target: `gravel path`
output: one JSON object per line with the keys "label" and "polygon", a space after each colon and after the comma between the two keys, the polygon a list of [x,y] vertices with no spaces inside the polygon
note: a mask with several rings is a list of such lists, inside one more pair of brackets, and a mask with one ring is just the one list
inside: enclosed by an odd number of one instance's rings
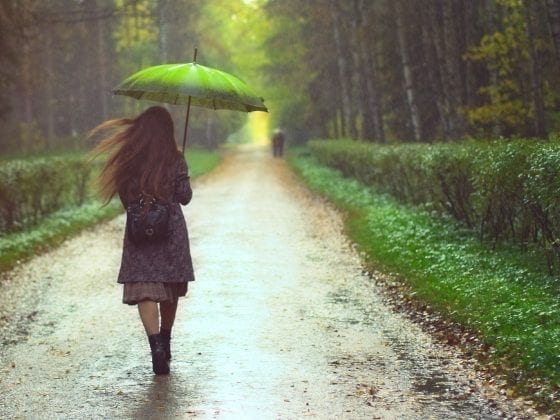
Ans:
{"label": "gravel path", "polygon": [[535,415],[519,401],[507,401],[470,367],[471,363],[435,342],[416,325],[391,309],[370,279],[362,273],[359,257],[344,237],[339,213],[300,187],[282,160],[272,159],[265,150],[245,147],[231,154],[215,172],[195,184],[193,203],[184,209],[190,231],[197,280],[192,284],[187,298],[181,301],[173,341],[173,357],[170,376],[156,377],[151,372],[148,345],[135,308],[120,304],[121,288],[116,282],[124,220],[122,216],[69,240],[59,248],[30,261],[5,275],[0,286],[0,418],[140,418],[295,419],[313,417],[322,419],[421,418],[476,418],[531,417]]}

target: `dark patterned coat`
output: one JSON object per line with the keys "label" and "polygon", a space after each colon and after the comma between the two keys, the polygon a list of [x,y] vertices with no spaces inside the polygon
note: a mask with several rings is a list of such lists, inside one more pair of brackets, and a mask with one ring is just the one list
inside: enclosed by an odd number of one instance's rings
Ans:
{"label": "dark patterned coat", "polygon": [[[189,245],[188,232],[180,204],[187,205],[193,196],[188,176],[188,170],[184,159],[180,158],[177,162],[173,184],[167,194],[171,200],[171,222],[172,232],[169,238],[158,243],[136,245],[129,239],[127,229],[125,231],[120,271],[118,277],[118,283],[139,282],[153,282],[176,283],[194,281],[194,275]],[[121,192],[119,196],[125,208],[128,202],[136,198],[133,194]]]}

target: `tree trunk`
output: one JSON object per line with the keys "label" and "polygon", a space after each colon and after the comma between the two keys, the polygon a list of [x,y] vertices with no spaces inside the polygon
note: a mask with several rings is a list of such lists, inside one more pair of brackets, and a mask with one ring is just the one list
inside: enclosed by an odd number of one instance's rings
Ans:
{"label": "tree trunk", "polygon": [[[464,51],[466,52],[472,47],[479,44],[481,36],[478,24],[478,14],[479,0],[464,0],[464,29],[465,33],[464,37],[465,41]],[[475,64],[472,60],[466,60],[465,64],[465,102],[462,104],[469,108],[473,108],[476,104],[477,93],[478,89],[476,72],[477,68]]]}
{"label": "tree trunk", "polygon": [[439,122],[441,135],[445,138],[450,138],[450,134],[448,122],[446,116],[446,108],[447,110],[446,99],[443,90],[442,85],[438,55],[436,49],[436,38],[438,35],[435,31],[432,21],[430,9],[436,6],[432,3],[421,9],[420,12],[422,20],[422,39],[424,52],[427,64],[426,69],[430,86],[431,101],[435,104],[437,119]]}
{"label": "tree trunk", "polygon": [[382,122],[379,97],[376,80],[377,76],[377,70],[370,53],[371,49],[375,55],[376,46],[366,47],[366,26],[363,18],[367,11],[364,0],[354,0],[353,5],[353,26],[355,37],[355,54],[358,94],[360,99],[362,122],[362,138],[379,142],[384,142],[384,132]]}
{"label": "tree trunk", "polygon": [[[96,47],[97,75],[98,73],[97,84],[98,88],[97,91],[100,108],[99,112],[100,114],[101,120],[107,120],[109,113],[109,94],[107,61],[106,42],[103,26],[107,23],[99,19],[97,19],[93,22],[97,40]],[[95,10],[100,9],[98,4],[100,0],[95,0]]]}
{"label": "tree trunk", "polygon": [[158,43],[159,55],[160,63],[165,63],[169,62],[170,57],[169,44],[169,38],[171,30],[171,26],[170,7],[169,0],[157,0],[157,15],[159,30],[158,39]]}
{"label": "tree trunk", "polygon": [[24,118],[25,122],[29,127],[33,122],[33,106],[31,74],[31,65],[30,48],[29,44],[25,41],[22,49],[23,51],[21,62],[21,79],[24,107]]}
{"label": "tree trunk", "polygon": [[340,88],[342,119],[342,129],[344,133],[344,136],[354,137],[355,130],[353,130],[354,124],[352,120],[352,101],[350,87],[350,75],[348,71],[348,63],[346,57],[346,52],[344,51],[342,39],[339,26],[340,25],[338,4],[336,0],[331,0],[331,5],[330,10],[332,21],[333,36],[336,50],[337,64]]}
{"label": "tree trunk", "polygon": [[411,122],[415,141],[421,141],[422,139],[421,122],[419,110],[417,104],[417,96],[414,84],[410,62],[408,47],[403,21],[403,9],[401,0],[394,0],[394,8],[400,57],[405,85],[405,91],[410,114]]}
{"label": "tree trunk", "polygon": [[557,58],[560,62],[560,0],[547,0],[548,20],[549,20],[550,28],[551,33],[555,48]]}
{"label": "tree trunk", "polygon": [[53,66],[53,39],[52,28],[46,28],[45,33],[46,40],[45,57],[45,65],[46,67],[43,82],[45,90],[45,105],[47,133],[46,132],[47,149],[55,136],[55,119],[54,104],[56,100],[54,93],[53,84],[54,82],[53,77],[55,73]]}
{"label": "tree trunk", "polygon": [[353,0],[351,4],[352,8],[351,13],[351,42],[354,47],[351,49],[353,64],[355,70],[354,75],[358,89],[356,90],[357,102],[357,108],[358,114],[361,118],[362,122],[361,127],[361,132],[357,132],[358,138],[371,138],[369,132],[372,124],[370,116],[368,112],[366,93],[365,89],[364,89],[367,77],[364,76],[364,65],[361,53],[361,44],[362,32],[360,24],[360,16],[358,6],[358,0]]}
{"label": "tree trunk", "polygon": [[[498,12],[495,6],[494,0],[485,0],[484,3],[485,13],[488,17],[488,22],[484,30],[485,33],[494,33],[497,29]],[[498,72],[496,63],[492,63],[491,67],[492,69],[489,73],[489,81],[490,85],[494,88],[498,85]],[[503,134],[504,128],[499,118],[495,118],[494,122],[493,131],[494,136],[498,137]]]}
{"label": "tree trunk", "polygon": [[365,68],[370,69],[370,73],[369,77],[366,77],[366,82],[365,86],[367,91],[368,107],[368,111],[371,115],[373,126],[373,139],[378,142],[383,143],[385,139],[380,95],[377,80],[377,68],[378,70],[376,47],[374,44],[371,55],[366,47],[362,44],[362,54],[364,58],[364,64]]}
{"label": "tree trunk", "polygon": [[453,124],[450,115],[451,106],[450,91],[450,85],[448,69],[445,63],[445,56],[446,52],[445,41],[445,35],[441,23],[442,19],[442,7],[440,3],[434,3],[428,10],[430,21],[431,34],[433,40],[435,60],[435,66],[437,67],[440,79],[441,93],[438,106],[441,112],[441,116],[443,119],[443,131],[445,139],[450,139],[454,136],[452,128]]}
{"label": "tree trunk", "polygon": [[535,47],[535,35],[536,31],[535,24],[535,17],[536,13],[534,0],[525,0],[524,9],[526,21],[526,28],[528,39],[529,58],[530,80],[531,99],[533,111],[533,135],[541,138],[546,136],[545,118],[543,92],[543,81],[542,70],[539,55]]}
{"label": "tree trunk", "polygon": [[442,1],[443,7],[443,29],[445,50],[444,48],[445,67],[447,74],[448,89],[449,115],[449,128],[452,138],[456,139],[463,135],[463,125],[460,117],[458,111],[462,101],[461,76],[461,56],[462,52],[459,47],[455,19],[456,12],[455,7],[458,1],[454,0]]}
{"label": "tree trunk", "polygon": [[33,123],[33,100],[32,73],[31,75],[32,70],[31,39],[27,25],[31,25],[31,18],[26,4],[25,3],[20,6],[19,10],[22,16],[21,42],[22,42],[21,50],[22,52],[20,60],[20,76],[19,81],[23,111],[24,121],[29,129]]}

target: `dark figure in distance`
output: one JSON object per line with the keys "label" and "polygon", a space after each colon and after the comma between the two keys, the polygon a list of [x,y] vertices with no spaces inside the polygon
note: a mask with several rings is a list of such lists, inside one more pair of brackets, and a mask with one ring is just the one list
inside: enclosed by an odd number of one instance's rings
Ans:
{"label": "dark figure in distance", "polygon": [[107,203],[117,194],[125,208],[134,203],[142,196],[151,196],[169,207],[169,234],[156,242],[138,243],[133,240],[129,229],[125,229],[121,265],[117,282],[123,284],[123,303],[138,306],[139,315],[147,334],[152,356],[152,366],[155,374],[169,374],[170,340],[179,298],[186,295],[189,282],[194,280],[187,228],[181,206],[189,203],[192,197],[187,165],[175,142],[173,122],[169,113],[165,108],[153,106],[132,120],[126,118],[107,121],[93,130],[92,134],[109,130],[109,134],[94,150],[94,156],[108,152],[108,158],[99,177],[100,193]]}
{"label": "dark figure in distance", "polygon": [[281,157],[283,154],[284,140],[285,142],[284,134],[280,129],[276,129],[273,133],[272,140],[273,156],[276,157]]}

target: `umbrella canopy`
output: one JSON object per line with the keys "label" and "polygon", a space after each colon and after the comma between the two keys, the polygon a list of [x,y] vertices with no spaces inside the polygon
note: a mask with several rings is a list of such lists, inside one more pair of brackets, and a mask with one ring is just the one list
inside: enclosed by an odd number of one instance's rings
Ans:
{"label": "umbrella canopy", "polygon": [[268,111],[264,103],[264,99],[256,95],[249,86],[234,75],[195,63],[197,51],[195,48],[193,63],[179,64],[166,64],[145,68],[130,76],[113,90],[114,94],[130,96],[136,98],[178,105],[187,105],[187,109],[183,142],[183,154],[185,149],[190,108],[191,104],[207,108],[232,110],[249,112],[256,111]]}
{"label": "umbrella canopy", "polygon": [[113,90],[115,94],[131,96],[137,99],[143,99],[179,105],[187,105],[190,97],[192,105],[215,109],[225,109],[249,112],[254,111],[267,111],[262,98],[256,95],[249,86],[235,76],[225,72],[195,63],[188,63],[184,64],[164,64],[143,69],[129,77]]}

